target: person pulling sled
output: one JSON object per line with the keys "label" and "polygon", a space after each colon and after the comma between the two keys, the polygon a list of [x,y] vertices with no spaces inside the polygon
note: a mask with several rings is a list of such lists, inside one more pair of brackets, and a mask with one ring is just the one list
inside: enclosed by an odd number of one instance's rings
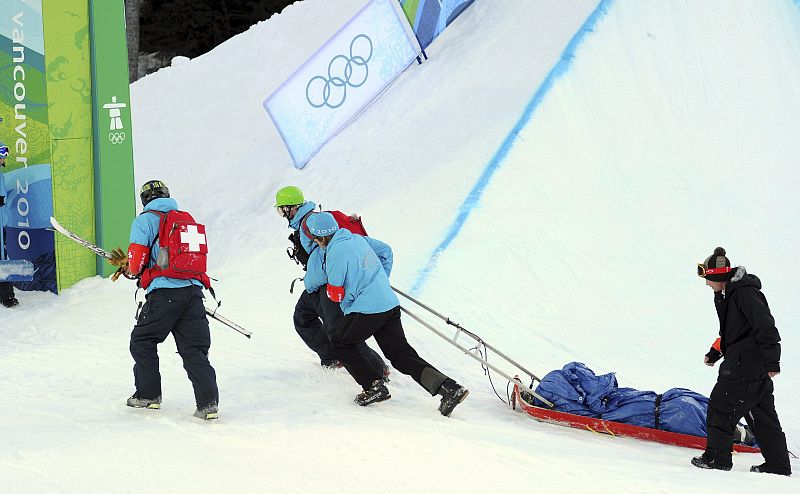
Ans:
{"label": "person pulling sled", "polygon": [[[399,300],[390,286],[385,262],[381,262],[372,244],[380,241],[356,235],[338,225],[332,214],[323,212],[309,216],[307,221],[314,243],[324,250],[324,269],[327,276],[326,295],[341,306],[344,316],[342,323],[332,338],[332,349],[351,375],[364,390],[355,397],[355,403],[364,406],[387,400],[391,396],[379,372],[372,368],[356,348],[372,335],[395,369],[411,377],[433,396],[441,395],[439,410],[442,415],[449,416],[457,405],[468,396],[469,391],[422,359],[406,339],[402,325]],[[391,248],[381,242],[384,255],[391,265]]]}
{"label": "person pulling sled", "polygon": [[[314,202],[305,200],[303,192],[295,186],[287,186],[277,190],[275,206],[279,215],[288,221],[288,225],[292,232],[288,237],[293,246],[288,249],[290,257],[306,271],[304,278],[304,287],[295,306],[293,317],[294,326],[296,331],[306,345],[319,356],[321,367],[328,369],[335,369],[341,365],[331,348],[331,338],[344,316],[339,304],[329,300],[319,288],[326,283],[321,267],[322,257],[307,228],[306,221],[317,207]],[[356,347],[372,367],[388,378],[389,370],[382,358],[364,342]],[[361,228],[353,233],[364,233],[359,221],[352,229]],[[320,277],[324,278],[320,284],[316,282]],[[348,217],[337,212],[341,216]]]}

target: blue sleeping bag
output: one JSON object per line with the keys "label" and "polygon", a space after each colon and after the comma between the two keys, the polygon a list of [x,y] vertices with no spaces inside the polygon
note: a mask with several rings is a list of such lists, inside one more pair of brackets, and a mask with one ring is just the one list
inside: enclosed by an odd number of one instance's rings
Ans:
{"label": "blue sleeping bag", "polygon": [[[536,393],[554,404],[556,410],[574,414],[667,431],[706,437],[706,418],[709,398],[687,389],[673,388],[660,395],[650,391],[641,391],[630,388],[619,388],[614,373],[597,376],[583,363],[573,362],[566,365],[561,369],[548,373],[536,389]],[[533,405],[544,406],[542,402],[535,400]]]}

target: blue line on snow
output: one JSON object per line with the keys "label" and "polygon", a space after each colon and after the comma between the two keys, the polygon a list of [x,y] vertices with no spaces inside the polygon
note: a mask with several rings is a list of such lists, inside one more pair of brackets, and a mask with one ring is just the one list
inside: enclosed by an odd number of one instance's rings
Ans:
{"label": "blue line on snow", "polygon": [[570,41],[557,62],[526,106],[520,118],[512,129],[487,165],[484,171],[460,207],[456,218],[450,227],[444,239],[437,247],[420,273],[411,290],[412,295],[417,293],[425,282],[435,266],[439,257],[449,246],[452,241],[457,237],[473,209],[477,205],[491,178],[506,158],[518,135],[531,119],[533,113],[552,87],[556,79],[562,76],[569,68],[577,48],[587,34],[593,31],[594,26],[607,11],[614,0],[601,0],[596,8]]}

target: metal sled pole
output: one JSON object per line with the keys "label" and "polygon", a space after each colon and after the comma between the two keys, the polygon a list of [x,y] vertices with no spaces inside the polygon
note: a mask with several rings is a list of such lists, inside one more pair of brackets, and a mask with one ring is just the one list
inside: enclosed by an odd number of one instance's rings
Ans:
{"label": "metal sled pole", "polygon": [[[536,393],[517,378],[509,375],[490,363],[478,352],[478,348],[471,350],[461,345],[456,341],[460,332],[464,330],[460,327],[454,337],[450,338],[446,335],[401,305],[400,310],[405,313],[416,321],[471,357],[513,383],[518,385],[520,389],[532,395],[552,408],[554,405],[546,399]],[[490,348],[484,341],[471,333],[465,331],[466,334],[477,342],[484,345],[488,348]],[[502,356],[505,360],[515,365],[513,361],[504,356],[492,348],[497,354]],[[521,370],[525,369],[517,366]]]}
{"label": "metal sled pole", "polygon": [[481,343],[507,361],[515,366],[536,381],[541,383],[541,379],[531,372],[496,348],[484,341],[474,334],[462,327],[457,323],[416,299],[396,288],[393,285],[391,288],[397,293],[426,310],[447,323],[457,328],[456,336],[453,339],[453,343],[457,339],[459,332],[464,332]]}

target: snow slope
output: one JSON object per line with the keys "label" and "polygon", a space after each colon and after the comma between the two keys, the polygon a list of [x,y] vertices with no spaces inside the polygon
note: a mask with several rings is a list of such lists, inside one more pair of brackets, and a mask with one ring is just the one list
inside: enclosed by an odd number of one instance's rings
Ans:
{"label": "snow slope", "polygon": [[207,424],[192,418],[193,395],[171,341],[160,347],[165,405],[155,413],[123,406],[132,389],[128,337],[135,308],[130,284],[93,278],[60,295],[22,293],[20,310],[0,312],[0,406],[7,414],[0,433],[0,478],[3,492],[127,492],[142,488],[168,492],[308,492],[327,488],[347,492],[496,491],[500,489],[617,492],[797,491],[798,480],[746,473],[761,457],[738,455],[731,473],[699,471],[687,464],[694,451],[541,424],[504,407],[477,364],[406,317],[407,335],[423,356],[473,390],[449,420],[438,415],[435,404],[413,381],[394,372],[391,401],[363,409],[350,403],[358,388],[344,372],[323,373],[290,326],[295,299],[287,285],[301,272],[285,258],[285,224],[271,209],[276,188],[293,183],[325,207],[362,213],[369,233],[391,244],[396,254],[393,281],[494,344],[540,375],[573,359],[585,362],[599,372],[618,371],[620,385],[659,390],[682,385],[708,394],[717,374],[700,363],[717,330],[710,294],[692,270],[717,244],[761,277],[784,341],[783,373],[775,380],[777,406],[792,450],[800,451],[800,400],[796,392],[800,313],[792,300],[798,218],[795,130],[800,124],[800,6],[791,0],[721,2],[483,0],[476,2],[430,48],[431,61],[405,72],[381,99],[317,155],[304,171],[296,171],[259,102],[363,4],[363,0],[305,0],[195,60],[146,77],[132,86],[137,184],[156,177],[165,180],[179,203],[207,223],[222,313],[254,331],[252,341],[212,322],[212,354],[221,392],[221,419]]}

